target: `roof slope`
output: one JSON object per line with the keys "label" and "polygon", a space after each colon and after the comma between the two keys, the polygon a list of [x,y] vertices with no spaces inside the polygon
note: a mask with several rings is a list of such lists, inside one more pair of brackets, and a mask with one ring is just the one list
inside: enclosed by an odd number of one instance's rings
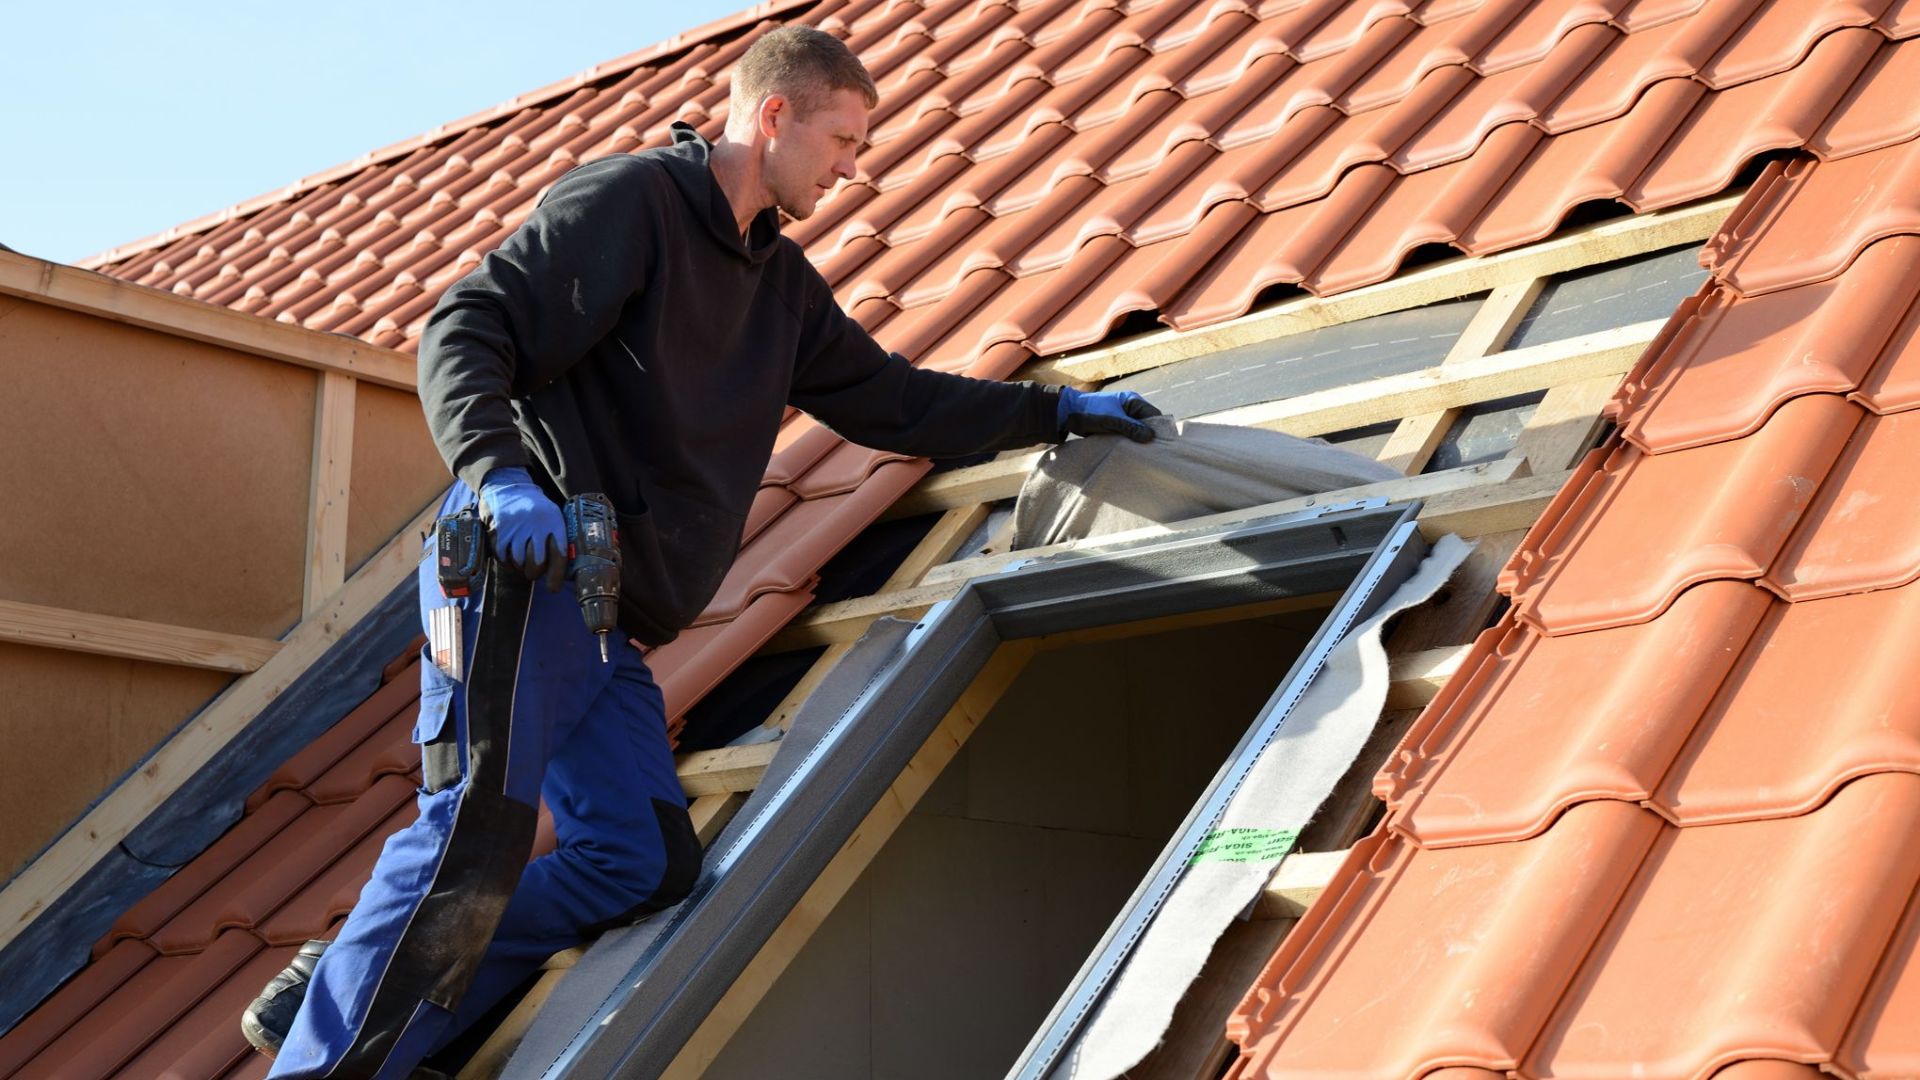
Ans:
{"label": "roof slope", "polygon": [[1232,1076],[1415,1076],[1448,1065],[1447,1077],[1809,1077],[1894,1077],[1920,1074],[1920,847],[1920,714],[1912,704],[1910,647],[1920,614],[1920,511],[1902,494],[1920,439],[1920,205],[1913,193],[1920,143],[1908,142],[1846,159],[1773,165],[1703,256],[1712,274],[1614,399],[1622,434],[1594,452],[1520,547],[1501,580],[1513,605],[1411,732],[1376,783],[1391,813],[1276,957],[1235,1019],[1245,1052]]}
{"label": "roof slope", "polygon": [[[853,313],[887,346],[939,367],[1004,377],[1026,359],[1099,341],[1131,313],[1148,312],[1181,329],[1216,323],[1249,310],[1275,285],[1333,293],[1384,279],[1426,244],[1483,254],[1546,236],[1584,202],[1637,210],[1671,206],[1722,190],[1755,155],[1790,147],[1842,159],[1920,134],[1920,100],[1897,91],[1920,60],[1920,0],[1770,6],[1754,0],[1216,0],[1034,0],[823,0],[759,8],[843,33],[879,77],[883,100],[861,177],[837,190],[814,219],[792,227]],[[668,50],[651,50],[269,197],[92,261],[105,272],[254,313],[409,349],[438,294],[524,217],[543,188],[576,161],[664,142],[666,123],[683,116],[713,135],[724,119],[727,68],[770,20],[728,23]],[[176,876],[206,891],[179,897],[171,931],[141,923],[101,945],[97,961],[0,1043],[0,1063],[29,1075],[151,1075],[129,1063],[145,1051],[231,1037],[229,998],[259,985],[263,945],[323,931],[356,846],[397,825],[383,794],[401,779],[379,767],[403,709],[342,754],[323,805],[304,781],[263,793],[232,836],[299,827],[289,796],[343,816],[308,864],[283,871],[305,883],[276,898],[233,887],[234,856],[219,844]],[[926,468],[845,445],[801,417],[784,430],[737,566],[700,627],[654,657],[677,713],[807,602],[817,568]],[[1811,404],[1780,413],[1821,432],[1839,421]],[[1549,610],[1579,588],[1551,584]],[[167,1009],[146,1005],[163,985]]]}

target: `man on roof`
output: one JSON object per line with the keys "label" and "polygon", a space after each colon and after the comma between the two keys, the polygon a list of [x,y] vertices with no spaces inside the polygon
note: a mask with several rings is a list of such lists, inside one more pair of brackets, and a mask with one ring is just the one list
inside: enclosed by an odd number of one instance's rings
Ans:
{"label": "man on roof", "polygon": [[[664,645],[702,613],[729,569],[787,406],[798,406],[853,442],[923,457],[954,457],[1104,432],[1148,440],[1154,408],[1138,396],[979,380],[925,370],[883,350],[843,310],[797,243],[780,235],[781,214],[804,221],[839,180],[852,178],[878,95],[870,75],[840,40],[811,27],[787,26],[762,35],[734,69],[726,131],[715,144],[676,123],[671,147],[597,159],[560,178],[525,222],[440,299],[419,344],[419,388],[432,436],[456,479],[440,512],[477,504],[490,529],[494,566],[467,599],[442,595],[430,546],[418,576],[423,620],[451,605],[463,639],[464,679],[425,662],[415,740],[423,745],[418,821],[389,839],[356,905],[333,942],[310,942],[244,1014],[243,1031],[275,1059],[270,1077],[405,1078],[523,980],[552,954],[681,901],[696,886],[702,856],[670,754],[662,697],[638,648],[621,645],[605,664],[571,594],[556,590],[567,563],[561,504],[578,493],[605,492],[616,508],[622,558],[618,630],[644,646]],[[556,850],[528,863],[542,796],[555,822]]]}

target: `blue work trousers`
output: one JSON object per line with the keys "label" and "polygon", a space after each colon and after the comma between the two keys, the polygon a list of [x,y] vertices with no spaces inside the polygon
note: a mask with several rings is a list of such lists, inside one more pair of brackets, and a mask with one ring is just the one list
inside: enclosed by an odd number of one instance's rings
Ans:
{"label": "blue work trousers", "polygon": [[[466,669],[464,682],[452,681],[429,660],[423,663],[421,707],[413,738],[422,745],[424,779],[416,822],[389,838],[357,903],[314,972],[303,1004],[269,1077],[399,1080],[535,971],[552,954],[684,898],[698,874],[701,856],[667,740],[662,696],[639,652],[620,637],[604,665],[569,588],[556,593],[497,565],[461,605]],[[431,540],[417,576],[424,627],[428,611],[444,605]],[[528,864],[541,796],[555,819],[557,849]],[[442,505],[443,515],[473,501],[471,490],[457,482]]]}

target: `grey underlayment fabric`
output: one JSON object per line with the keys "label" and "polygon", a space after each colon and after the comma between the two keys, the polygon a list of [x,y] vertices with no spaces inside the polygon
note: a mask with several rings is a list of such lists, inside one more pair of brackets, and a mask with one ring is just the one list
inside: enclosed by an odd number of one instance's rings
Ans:
{"label": "grey underlayment fabric", "polygon": [[1325,443],[1266,430],[1157,417],[1150,420],[1157,440],[1143,444],[1119,437],[1077,439],[1048,450],[1025,483],[1016,504],[1012,547],[1017,550],[1398,478],[1401,473],[1374,460]]}
{"label": "grey underlayment fabric", "polygon": [[1074,1080],[1110,1080],[1140,1062],[1161,1041],[1177,1004],[1204,964],[1221,933],[1255,899],[1313,814],[1352,764],[1375,725],[1386,698],[1389,665],[1381,639],[1384,623],[1394,614],[1428,599],[1453,573],[1473,546],[1452,535],[1439,540],[1416,571],[1370,618],[1353,628],[1335,649],[1267,747],[1132,952],[1074,1046],[1064,1074]]}

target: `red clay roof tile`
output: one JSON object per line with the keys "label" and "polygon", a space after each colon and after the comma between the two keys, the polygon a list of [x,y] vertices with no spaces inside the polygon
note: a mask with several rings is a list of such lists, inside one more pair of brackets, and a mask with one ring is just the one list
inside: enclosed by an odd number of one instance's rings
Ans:
{"label": "red clay roof tile", "polygon": [[1777,74],[1705,96],[1646,170],[1623,194],[1624,201],[1640,209],[1665,207],[1697,198],[1704,182],[1717,188],[1727,185],[1750,159],[1769,150],[1798,148],[1808,142],[1835,104],[1852,86],[1883,41],[1869,29],[1851,29],[1824,37],[1802,64]]}
{"label": "red clay roof tile", "polygon": [[1819,39],[1842,27],[1868,27],[1887,5],[1887,0],[1832,0],[1808,9],[1747,0],[1736,20],[1729,20],[1728,28],[1736,30],[1725,48],[1698,69],[1698,77],[1710,87],[1717,89],[1783,71],[1803,61]]}
{"label": "red clay roof tile", "polygon": [[[305,941],[328,936],[328,929],[350,911],[388,837],[415,821],[419,810],[414,799],[401,802],[383,820],[326,864],[323,871],[289,899],[250,927],[254,933],[272,946],[297,945]],[[417,785],[417,775],[407,778]]]}
{"label": "red clay roof tile", "polygon": [[[412,728],[419,712],[417,703],[397,714],[380,730],[301,790],[302,794],[315,803],[323,805],[355,799],[376,779],[384,776],[409,774],[420,765],[420,750],[411,740]],[[417,670],[408,674],[417,687]]]}
{"label": "red clay roof tile", "polygon": [[1920,527],[1920,501],[1904,497],[1920,447],[1920,412],[1907,412],[1867,417],[1765,580],[1767,585],[1794,602],[1906,584],[1920,577],[1920,539],[1907,530]]}
{"label": "red clay roof tile", "polygon": [[1897,144],[1920,136],[1920,104],[1911,93],[1901,92],[1920,78],[1920,43],[1910,39],[1880,45],[1872,61],[1830,115],[1823,126],[1808,142],[1809,149],[1826,159],[1848,156]]}
{"label": "red clay roof tile", "polygon": [[1665,346],[1650,350],[1647,369],[1630,376],[1620,391],[1619,424],[1628,441],[1655,454],[1739,438],[1758,430],[1781,403],[1809,393],[1846,394],[1861,386],[1911,300],[1920,293],[1920,238],[1897,237],[1869,247],[1845,273],[1832,279],[1745,300],[1728,289],[1710,285],[1697,309],[1682,319]]}
{"label": "red clay roof tile", "polygon": [[1744,582],[1714,581],[1686,590],[1664,616],[1645,624],[1552,638],[1512,619],[1485,633],[1469,663],[1449,683],[1444,700],[1426,711],[1375,784],[1392,813],[1391,827],[1430,848],[1521,839],[1540,833],[1567,807],[1593,799],[1640,801],[1651,797],[1742,649],[1774,602],[1767,592]]}
{"label": "red clay roof tile", "polygon": [[248,799],[248,810],[256,809],[276,792],[306,787],[366,740],[382,730],[391,718],[415,706],[419,695],[418,657],[409,665],[319,737],[281,765]]}
{"label": "red clay roof tile", "polygon": [[129,939],[116,942],[0,1038],[0,1075],[16,1077],[51,1044],[80,1021],[99,1012],[102,1004],[123,991],[143,968],[158,958],[158,953],[143,940]]}
{"label": "red clay roof tile", "polygon": [[150,937],[184,908],[233,873],[245,861],[273,841],[284,828],[313,806],[309,799],[297,791],[280,791],[251,811],[215,843],[120,916],[94,951],[96,959],[117,946],[121,939]]}
{"label": "red clay roof tile", "polygon": [[1685,1080],[1740,1059],[1767,1056],[1814,1063],[1831,1057],[1920,874],[1910,839],[1920,824],[1920,776],[1883,774],[1851,782],[1823,809],[1799,817],[1664,831],[1612,920],[1521,1068],[1533,1075],[1616,1080],[1625,1061],[1648,1080]]}
{"label": "red clay roof tile", "polygon": [[[1920,309],[1910,306],[1875,361],[1872,367],[1850,398],[1878,413],[1894,413],[1920,406],[1920,333]],[[1904,293],[1888,296],[1887,307],[1861,314],[1862,321],[1875,322],[1899,317],[1902,305],[1910,305],[1913,297],[1920,296],[1920,286],[1914,285],[1914,263],[1920,263],[1920,243],[1909,237],[1898,237],[1869,247],[1853,265],[1857,268],[1869,262],[1882,246],[1897,245],[1897,253],[1883,257],[1889,260],[1899,258],[1907,261]]]}
{"label": "red clay roof tile", "polygon": [[80,1015],[72,1025],[13,1075],[18,1080],[67,1080],[75,1076],[111,1076],[242,970],[265,946],[248,931],[235,929],[222,933],[203,949],[187,955],[159,957],[140,967],[118,987],[116,992]]}
{"label": "red clay roof tile", "polygon": [[263,949],[219,984],[114,1076],[123,1080],[190,1080],[219,1076],[250,1058],[261,1057],[242,1035],[237,1018],[268,980],[274,977],[291,959],[298,944]]}
{"label": "red clay roof tile", "polygon": [[[1688,84],[1690,117],[1643,127],[1667,146],[1623,193],[1641,206],[1693,197],[1769,146],[1836,154],[1773,164],[1702,256],[1713,276],[1675,316],[1615,397],[1620,436],[1592,454],[1521,544],[1500,583],[1515,605],[1413,727],[1375,783],[1391,813],[1261,975],[1232,1024],[1244,1051],[1231,1076],[1445,1074],[1494,1069],[1530,1078],[1906,1076],[1920,1060],[1920,984],[1909,975],[1920,927],[1920,863],[1910,842],[1920,811],[1920,729],[1908,714],[1903,628],[1920,559],[1900,493],[1920,432],[1920,363],[1909,358],[1920,279],[1920,224],[1905,179],[1920,148],[1898,140],[1912,121],[1881,73],[1903,68],[1911,13],[1841,2],[1808,12],[1711,2],[1689,15],[1665,4],[1671,40],[1708,17],[1735,28],[1715,54],[1712,77],[1653,83],[1628,118],[1671,84]],[[1500,863],[1594,812],[1641,815],[1663,815],[1651,853],[1598,854],[1609,870],[1636,873],[1631,889],[1599,892],[1565,867],[1559,894],[1606,905],[1605,919],[1565,934],[1541,917],[1502,920],[1451,961],[1419,951],[1446,937],[1453,898],[1395,908],[1378,900],[1380,851],[1395,850],[1394,865],[1457,857],[1464,902],[1496,906],[1549,887]],[[1578,952],[1579,976],[1515,969],[1492,992],[1556,1002],[1547,1022],[1489,1039],[1455,971]],[[1580,136],[1624,121],[1604,120],[1541,140],[1572,188],[1603,154],[1581,149]],[[1566,206],[1545,178],[1531,196],[1504,191],[1496,207]],[[1635,5],[1613,24],[1646,33],[1658,5]],[[1605,112],[1574,94],[1556,105],[1564,117]],[[1383,1009],[1398,1022],[1342,1025],[1355,1010]]]}
{"label": "red clay roof tile", "polygon": [[[1653,798],[1652,805],[1682,826],[1806,813],[1823,804],[1834,791],[1857,777],[1888,771],[1920,772],[1920,713],[1913,708],[1908,646],[1920,624],[1920,589],[1898,588],[1824,600],[1776,605]],[[1874,628],[1864,639],[1853,631],[1858,627]]]}
{"label": "red clay roof tile", "polygon": [[671,735],[677,737],[684,713],[812,601],[812,584],[801,589],[761,594],[731,621],[694,628],[649,654],[649,662],[664,696]]}
{"label": "red clay roof tile", "polygon": [[1597,451],[1526,538],[1501,578],[1520,618],[1550,634],[1567,634],[1644,622],[1657,616],[1688,586],[1718,578],[1754,579],[1766,572],[1864,413],[1833,395],[1807,395],[1784,404],[1758,432],[1742,438],[1669,454],[1653,455],[1623,444],[1602,459]]}
{"label": "red clay roof tile", "polygon": [[1836,1063],[1861,1080],[1894,1080],[1898,1077],[1920,1075],[1920,965],[1915,962],[1920,951],[1920,898],[1909,905],[1909,910],[1860,1006],[1853,1025],[1836,1055]]}
{"label": "red clay roof tile", "polygon": [[1605,48],[1584,70],[1580,70],[1560,98],[1541,111],[1538,124],[1553,135],[1624,115],[1647,87],[1666,79],[1690,77],[1697,68],[1675,52],[1690,20],[1681,19],[1626,35],[1605,24],[1595,24],[1591,33],[1598,33]]}
{"label": "red clay roof tile", "polygon": [[1481,214],[1496,191],[1533,149],[1540,133],[1526,124],[1508,124],[1496,129],[1474,156],[1454,163],[1394,178],[1379,199],[1301,284],[1318,295],[1327,295],[1390,278],[1404,256],[1421,245],[1447,245]]}
{"label": "red clay roof tile", "polygon": [[1491,75],[1511,67],[1535,63],[1543,58],[1564,38],[1584,24],[1607,22],[1626,5],[1626,0],[1570,0],[1564,3],[1507,5],[1507,9],[1520,8],[1517,16],[1472,55],[1469,64],[1481,75]]}
{"label": "red clay roof tile", "polygon": [[[1568,213],[1581,203],[1618,199],[1635,182],[1666,140],[1697,103],[1705,90],[1691,80],[1675,79],[1657,83],[1645,93],[1631,111],[1619,118],[1539,140],[1531,156],[1513,172],[1504,189],[1492,200],[1488,211],[1459,237],[1459,246],[1470,253],[1481,254],[1541,239],[1555,230]],[[1700,185],[1702,195],[1714,190],[1704,179]]]}
{"label": "red clay roof tile", "polygon": [[[1523,842],[1428,850],[1380,834],[1357,845],[1335,882],[1288,938],[1229,1026],[1229,1036],[1246,1050],[1228,1080],[1265,1076],[1416,1076],[1447,1065],[1506,1070],[1517,1067],[1628,885],[1661,829],[1658,816],[1627,804],[1605,800],[1572,807],[1542,835]],[[1341,933],[1364,924],[1367,934]]]}
{"label": "red clay roof tile", "polygon": [[1403,173],[1467,158],[1501,125],[1535,121],[1546,107],[1584,70],[1615,33],[1603,24],[1589,24],[1573,30],[1542,62],[1470,81],[1423,130],[1385,158]]}
{"label": "red clay roof tile", "polygon": [[1748,212],[1725,226],[1727,235],[1741,242],[1733,252],[1719,256],[1720,239],[1707,249],[1716,261],[1710,266],[1728,285],[1749,296],[1822,280],[1840,273],[1866,246],[1885,237],[1920,232],[1920,187],[1914,180],[1920,173],[1920,142],[1910,142],[1831,162],[1798,161],[1783,167],[1770,167]]}
{"label": "red clay roof tile", "polygon": [[351,849],[416,794],[416,786],[408,776],[387,776],[373,783],[364,794],[353,802],[310,808],[280,830],[269,844],[258,850],[144,939],[164,955],[189,955],[207,947],[209,941],[228,928],[251,928],[301,892],[313,879]]}

